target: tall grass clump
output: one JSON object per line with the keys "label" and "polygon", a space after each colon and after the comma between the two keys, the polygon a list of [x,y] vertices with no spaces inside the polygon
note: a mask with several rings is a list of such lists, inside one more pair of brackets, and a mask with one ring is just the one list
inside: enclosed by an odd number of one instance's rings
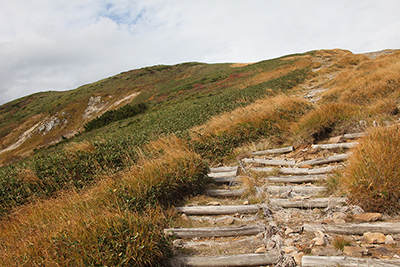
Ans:
{"label": "tall grass clump", "polygon": [[299,121],[294,130],[297,141],[303,143],[311,143],[328,137],[332,134],[341,134],[337,131],[340,131],[340,126],[344,126],[348,120],[354,116],[356,111],[356,107],[348,104],[331,103],[319,106],[314,110],[310,112],[302,118]]}
{"label": "tall grass clump", "polygon": [[397,125],[389,127],[372,129],[367,136],[361,139],[358,146],[354,148],[352,156],[349,160],[348,166],[342,175],[341,179],[348,189],[349,195],[353,203],[359,205],[366,211],[375,212],[396,213],[400,211],[400,149],[400,127]]}
{"label": "tall grass clump", "polygon": [[163,229],[167,224],[168,216],[161,208],[149,209],[142,213],[124,211],[115,207],[107,207],[102,205],[99,199],[93,197],[92,193],[82,196],[72,191],[57,199],[53,199],[27,206],[9,219],[1,221],[0,228],[3,237],[0,241],[0,266],[151,266],[163,266],[171,254],[168,240],[163,233]]}
{"label": "tall grass clump", "polygon": [[186,143],[175,137],[169,137],[150,142],[142,149],[133,165],[128,169],[112,175],[108,174],[90,189],[86,189],[85,192],[75,190],[59,192],[58,197],[40,201],[21,207],[0,222],[0,263],[6,266],[167,266],[168,258],[172,255],[169,241],[163,231],[172,215],[170,207],[187,194],[198,191],[209,181],[205,178],[206,166],[200,156],[189,149]]}
{"label": "tall grass clump", "polygon": [[303,115],[309,109],[309,105],[305,101],[288,97],[284,95],[280,95],[275,97],[259,100],[245,107],[238,108],[233,111],[213,118],[207,123],[201,126],[193,128],[191,132],[192,143],[198,153],[207,159],[211,161],[221,162],[238,147],[244,144],[260,140],[267,137],[274,143],[282,143],[287,137],[286,135],[289,129],[289,125]]}
{"label": "tall grass clump", "polygon": [[161,205],[167,206],[174,203],[185,195],[199,192],[204,185],[209,182],[205,175],[207,172],[206,166],[202,158],[197,154],[189,149],[187,145],[180,139],[175,137],[171,137],[166,139],[162,138],[152,142],[144,147],[142,156],[133,167],[126,171],[118,173],[109,186],[110,190],[104,191],[112,197],[118,199],[118,203],[126,209],[131,210],[140,211],[146,208]]}

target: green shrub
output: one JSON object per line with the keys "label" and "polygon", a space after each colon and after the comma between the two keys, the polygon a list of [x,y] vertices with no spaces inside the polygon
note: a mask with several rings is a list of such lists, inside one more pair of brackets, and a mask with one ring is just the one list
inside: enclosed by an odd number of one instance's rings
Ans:
{"label": "green shrub", "polygon": [[147,108],[146,104],[144,103],[139,103],[141,104],[133,105],[126,105],[116,110],[114,110],[108,111],[103,114],[97,118],[90,121],[85,125],[84,126],[85,131],[88,132],[94,129],[97,129],[102,127],[113,122],[132,117],[144,112]]}

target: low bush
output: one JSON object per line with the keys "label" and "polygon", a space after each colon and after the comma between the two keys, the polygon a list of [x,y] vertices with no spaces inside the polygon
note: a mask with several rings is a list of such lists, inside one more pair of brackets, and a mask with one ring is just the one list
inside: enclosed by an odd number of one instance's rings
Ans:
{"label": "low bush", "polygon": [[147,108],[146,104],[142,103],[134,105],[126,105],[118,109],[109,111],[106,112],[97,118],[90,121],[85,125],[84,126],[85,131],[88,132],[92,130],[100,128],[104,126],[113,122],[132,117],[144,112]]}
{"label": "low bush", "polygon": [[384,128],[375,128],[370,131],[367,136],[360,140],[359,145],[353,149],[353,154],[346,169],[343,173],[341,179],[348,189],[349,196],[354,204],[360,205],[365,211],[376,212],[394,213],[400,211],[400,149],[400,128],[398,125]]}

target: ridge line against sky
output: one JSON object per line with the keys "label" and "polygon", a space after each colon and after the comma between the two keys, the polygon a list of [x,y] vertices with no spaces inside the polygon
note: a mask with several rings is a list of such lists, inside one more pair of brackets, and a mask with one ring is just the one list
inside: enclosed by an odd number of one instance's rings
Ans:
{"label": "ridge line against sky", "polygon": [[0,0],[0,105],[17,98],[41,91],[56,90],[68,90],[132,69],[161,64],[174,64],[192,61],[209,63],[236,62],[255,62],[285,55],[319,49],[343,48],[358,53],[400,48],[400,0],[338,0],[334,1],[322,0],[248,0],[244,1],[230,0],[137,0]]}

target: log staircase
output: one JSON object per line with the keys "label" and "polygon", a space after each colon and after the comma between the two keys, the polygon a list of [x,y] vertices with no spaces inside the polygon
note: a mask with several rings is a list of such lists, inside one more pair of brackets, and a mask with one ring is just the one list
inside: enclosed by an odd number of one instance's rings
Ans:
{"label": "log staircase", "polygon": [[[332,143],[320,144],[300,149],[289,147],[253,152],[251,157],[241,159],[237,166],[211,168],[209,175],[214,181],[202,196],[195,196],[187,200],[185,206],[175,208],[181,217],[175,222],[178,227],[163,230],[165,234],[173,236],[174,256],[171,261],[172,266],[278,266],[282,267],[307,266],[400,266],[400,257],[396,260],[396,253],[400,253],[400,248],[394,248],[387,253],[387,259],[383,259],[374,252],[373,245],[369,248],[360,246],[364,232],[377,232],[394,235],[400,235],[400,222],[376,222],[358,223],[351,217],[355,214],[363,213],[362,209],[356,206],[348,205],[344,196],[331,196],[326,186],[329,173],[343,167],[346,161],[352,155],[348,150],[358,144],[354,140],[363,134],[344,135],[340,143]],[[348,252],[335,248],[332,243],[341,238],[350,240],[353,247],[365,248]]]}

